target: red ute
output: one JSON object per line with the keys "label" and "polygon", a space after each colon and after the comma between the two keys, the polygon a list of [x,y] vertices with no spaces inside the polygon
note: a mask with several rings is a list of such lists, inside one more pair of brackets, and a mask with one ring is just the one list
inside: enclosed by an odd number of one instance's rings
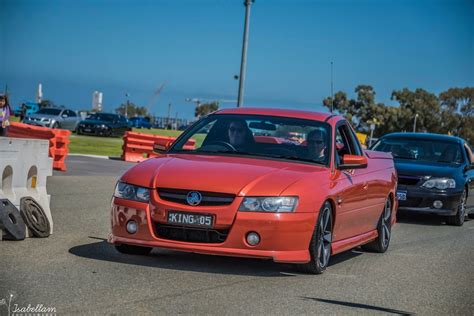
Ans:
{"label": "red ute", "polygon": [[[111,213],[113,228],[108,240],[122,253],[147,254],[154,247],[207,254],[272,259],[277,262],[297,263],[305,272],[320,273],[327,267],[330,256],[361,245],[375,252],[385,252],[389,245],[392,226],[395,222],[397,205],[396,194],[396,173],[391,155],[387,153],[363,151],[352,128],[344,118],[332,114],[285,110],[244,108],[222,110],[205,117],[189,128],[170,146],[155,146],[164,150],[160,157],[149,159],[132,168],[122,176],[116,186]],[[195,147],[185,146],[189,139],[197,141]]]}

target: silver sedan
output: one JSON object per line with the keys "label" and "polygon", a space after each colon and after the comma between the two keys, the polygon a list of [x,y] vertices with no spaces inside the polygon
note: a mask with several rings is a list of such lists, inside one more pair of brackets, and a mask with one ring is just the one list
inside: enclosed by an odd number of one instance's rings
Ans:
{"label": "silver sedan", "polygon": [[52,128],[56,128],[67,129],[72,131],[76,130],[76,128],[81,118],[73,111],[68,109],[60,108],[44,108],[39,110],[39,111],[24,118],[22,122],[26,124],[47,127]]}

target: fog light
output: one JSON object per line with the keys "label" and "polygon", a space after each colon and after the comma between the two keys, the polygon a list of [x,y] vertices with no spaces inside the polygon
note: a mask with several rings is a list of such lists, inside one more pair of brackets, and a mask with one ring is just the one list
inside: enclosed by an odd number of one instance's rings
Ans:
{"label": "fog light", "polygon": [[131,219],[128,223],[127,221],[126,229],[128,233],[133,234],[137,232],[137,227],[138,229],[136,221],[132,220]]}
{"label": "fog light", "polygon": [[247,243],[252,246],[259,244],[260,240],[260,236],[255,232],[251,232],[247,234]]}
{"label": "fog light", "polygon": [[438,209],[440,209],[443,205],[443,203],[441,201],[437,200],[435,202],[434,200],[433,206]]}

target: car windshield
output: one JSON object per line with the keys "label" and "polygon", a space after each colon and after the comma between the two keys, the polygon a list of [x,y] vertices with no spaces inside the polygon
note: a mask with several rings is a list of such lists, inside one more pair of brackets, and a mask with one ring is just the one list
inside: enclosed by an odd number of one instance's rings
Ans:
{"label": "car windshield", "polygon": [[62,110],[60,109],[45,108],[38,111],[37,114],[54,115],[58,115],[60,114]]}
{"label": "car windshield", "polygon": [[91,114],[91,115],[87,117],[87,119],[92,120],[110,121],[113,121],[117,120],[117,115],[112,114],[96,113],[95,114]]}
{"label": "car windshield", "polygon": [[204,118],[186,132],[170,149],[168,153],[181,153],[250,156],[265,159],[282,159],[300,162],[308,162],[329,165],[330,141],[330,127],[327,123],[303,119],[257,115],[242,115],[216,114]]}
{"label": "car windshield", "polygon": [[463,163],[463,158],[461,148],[459,144],[455,142],[435,140],[431,139],[407,138],[403,137],[397,138],[393,137],[389,137],[380,140],[372,149],[378,151],[391,152],[395,159],[402,159],[415,160],[425,162],[452,163]]}

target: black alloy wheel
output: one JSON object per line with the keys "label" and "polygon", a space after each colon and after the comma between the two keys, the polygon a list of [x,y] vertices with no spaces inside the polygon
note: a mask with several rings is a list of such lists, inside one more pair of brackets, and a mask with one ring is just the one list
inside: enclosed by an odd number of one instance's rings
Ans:
{"label": "black alloy wheel", "polygon": [[392,222],[391,224],[392,216],[392,206],[391,199],[387,198],[384,208],[379,220],[377,228],[378,236],[375,240],[361,247],[365,250],[380,253],[384,253],[388,248],[390,243],[391,237],[391,230]]}
{"label": "black alloy wheel", "polygon": [[333,220],[331,204],[327,200],[324,204],[320,211],[318,218],[309,247],[311,261],[307,263],[296,265],[302,272],[312,274],[322,274],[328,266],[331,253],[332,236]]}
{"label": "black alloy wheel", "polygon": [[461,195],[456,215],[452,216],[448,216],[446,219],[447,224],[450,225],[457,226],[461,226],[464,224],[466,212],[467,194],[466,190],[464,189]]}

